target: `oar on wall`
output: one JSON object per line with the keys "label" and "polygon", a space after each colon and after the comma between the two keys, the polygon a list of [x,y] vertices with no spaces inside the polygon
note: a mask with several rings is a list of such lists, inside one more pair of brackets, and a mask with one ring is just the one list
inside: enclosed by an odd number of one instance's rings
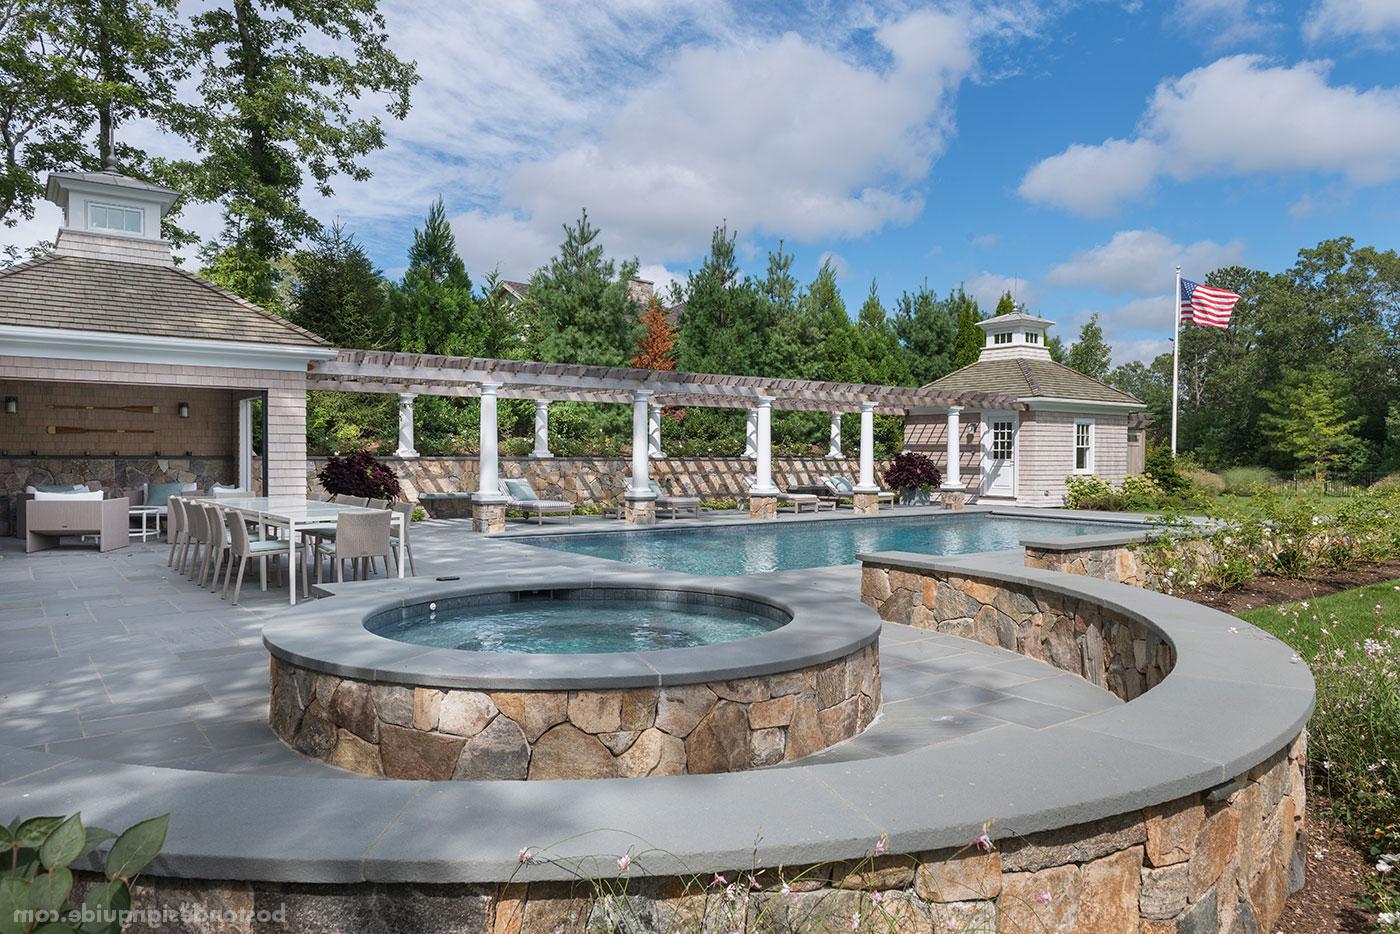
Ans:
{"label": "oar on wall", "polygon": [[116,411],[141,414],[159,414],[160,410],[159,406],[153,405],[128,405],[114,406],[71,404],[50,404],[50,408],[62,410]]}
{"label": "oar on wall", "polygon": [[99,433],[136,434],[155,434],[155,429],[129,429],[107,428],[93,428],[70,426],[47,426],[47,434],[54,434]]}

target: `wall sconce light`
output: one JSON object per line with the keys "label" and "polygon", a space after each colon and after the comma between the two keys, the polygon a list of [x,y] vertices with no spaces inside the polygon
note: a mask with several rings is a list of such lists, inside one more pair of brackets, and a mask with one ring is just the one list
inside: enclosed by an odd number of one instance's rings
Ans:
{"label": "wall sconce light", "polygon": [[14,396],[7,396],[5,399],[5,410],[7,414],[16,414],[18,410],[18,399]]}
{"label": "wall sconce light", "polygon": [[177,405],[177,413],[179,418],[189,418],[189,404],[186,402],[179,402]]}

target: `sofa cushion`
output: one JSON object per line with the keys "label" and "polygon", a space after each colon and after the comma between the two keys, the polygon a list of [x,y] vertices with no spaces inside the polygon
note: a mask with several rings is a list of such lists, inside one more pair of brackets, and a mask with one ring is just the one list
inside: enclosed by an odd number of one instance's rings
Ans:
{"label": "sofa cushion", "polygon": [[178,482],[168,482],[166,483],[147,483],[146,488],[144,505],[148,507],[166,507],[170,496],[179,494],[184,491],[185,484]]}
{"label": "sofa cushion", "polygon": [[89,492],[89,489],[85,484],[46,484],[30,485],[25,487],[25,492],[31,494],[40,492],[49,493]]}
{"label": "sofa cushion", "polygon": [[102,491],[84,491],[53,492],[40,490],[33,494],[36,501],[100,501],[105,497]]}

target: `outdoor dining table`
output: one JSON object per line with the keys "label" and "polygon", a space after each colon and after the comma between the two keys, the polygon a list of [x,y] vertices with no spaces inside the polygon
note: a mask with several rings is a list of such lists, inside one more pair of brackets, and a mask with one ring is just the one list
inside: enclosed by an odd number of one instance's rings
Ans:
{"label": "outdoor dining table", "polygon": [[[258,525],[260,539],[266,540],[268,527],[285,529],[288,557],[289,601],[294,606],[297,600],[296,575],[295,570],[301,532],[335,528],[341,515],[384,511],[370,508],[287,496],[269,497],[240,497],[209,499],[223,509],[235,510]],[[398,539],[397,565],[399,578],[404,576],[406,535],[403,526],[406,518],[403,512],[391,511],[391,522]],[[262,586],[266,586],[265,567],[260,571],[263,575]]]}

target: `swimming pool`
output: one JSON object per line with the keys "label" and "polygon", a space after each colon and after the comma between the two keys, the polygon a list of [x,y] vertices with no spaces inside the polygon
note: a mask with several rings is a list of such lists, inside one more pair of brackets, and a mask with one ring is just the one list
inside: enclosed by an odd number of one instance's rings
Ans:
{"label": "swimming pool", "polygon": [[868,519],[835,520],[753,526],[732,525],[698,529],[547,535],[516,540],[537,547],[614,560],[632,565],[711,576],[731,576],[850,564],[863,552],[900,551],[941,555],[961,554],[1017,548],[1023,537],[1065,537],[1106,532],[1127,527],[1125,523],[1093,522],[970,514],[959,516],[884,517]]}

